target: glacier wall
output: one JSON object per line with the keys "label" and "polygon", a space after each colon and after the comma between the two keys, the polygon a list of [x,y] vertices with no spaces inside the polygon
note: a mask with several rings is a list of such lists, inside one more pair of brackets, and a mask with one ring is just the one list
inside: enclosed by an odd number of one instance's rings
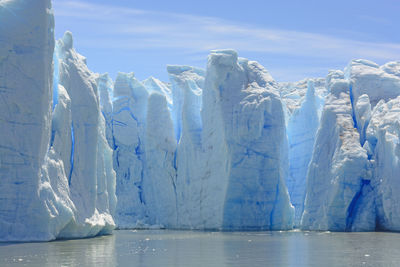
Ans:
{"label": "glacier wall", "polygon": [[[38,1],[34,3],[30,1],[2,1],[0,12],[0,37],[1,41],[0,56],[0,92],[1,96],[0,145],[0,168],[1,172],[0,195],[0,240],[37,239],[41,234],[51,235],[47,230],[50,225],[41,223],[41,216],[50,217],[38,193],[41,184],[41,168],[44,163],[50,138],[51,120],[52,75],[53,71],[52,62],[54,45],[53,28],[54,22],[50,1]],[[25,21],[19,18],[23,18],[31,23],[27,26]],[[31,233],[32,227],[38,230]]]}
{"label": "glacier wall", "polygon": [[176,125],[180,122],[181,132],[177,132],[178,127],[174,128],[174,136],[180,136],[177,145],[177,149],[175,155],[176,181],[177,203],[181,204],[177,207],[177,224],[180,228],[189,229],[195,228],[203,224],[202,213],[202,196],[203,154],[201,138],[202,132],[202,121],[201,116],[202,96],[205,78],[205,71],[201,69],[187,66],[168,66],[167,70],[171,81],[172,93],[175,99],[182,96],[181,103],[181,110],[179,118],[173,116],[173,124]]}
{"label": "glacier wall", "polygon": [[146,216],[145,201],[143,191],[143,183],[145,172],[145,144],[146,120],[148,97],[148,93],[144,86],[135,78],[133,74],[119,73],[115,82],[113,96],[114,94],[112,120],[113,144],[114,149],[113,154],[113,164],[117,175],[116,186],[116,191],[118,199],[115,217],[120,228],[127,228],[138,227],[145,222]]}
{"label": "glacier wall", "polygon": [[[0,128],[0,241],[42,241],[60,238],[78,238],[110,233],[115,226],[111,213],[115,210],[115,175],[111,163],[111,150],[105,142],[105,127],[99,109],[97,90],[93,74],[87,69],[84,58],[75,52],[72,46],[72,36],[68,32],[55,48],[54,33],[54,18],[50,0],[21,1],[2,1],[0,11],[0,39],[2,43],[0,50],[0,93],[2,97]],[[57,65],[53,73],[53,59]]]}
{"label": "glacier wall", "polygon": [[238,58],[237,53],[231,50],[213,51],[209,57],[207,71],[187,66],[168,66],[167,70],[171,81],[170,85],[151,78],[141,83],[132,75],[120,74],[115,82],[113,109],[114,163],[117,174],[117,190],[118,200],[116,221],[120,228],[139,227],[161,227],[187,229],[262,230],[291,229],[293,224],[293,210],[285,183],[288,160],[287,144],[284,109],[279,95],[278,85],[263,67],[256,62]]}
{"label": "glacier wall", "polygon": [[305,207],[302,220],[303,228],[317,230],[345,230],[352,225],[349,220],[355,211],[355,207],[359,190],[368,181],[367,172],[367,155],[365,150],[361,146],[359,142],[359,135],[354,126],[352,114],[351,98],[349,94],[349,82],[343,79],[343,73],[339,72],[334,72],[329,74],[328,79],[328,86],[331,93],[327,96],[321,119],[321,125],[317,134],[313,156],[309,166],[307,180],[307,196],[305,202]]}
{"label": "glacier wall", "polygon": [[398,211],[397,189],[399,185],[398,158],[398,137],[399,125],[397,121],[397,103],[400,90],[398,70],[400,66],[399,62],[391,62],[381,66],[367,60],[354,60],[346,67],[345,71],[331,71],[326,78],[326,84],[329,94],[326,99],[307,175],[307,194],[300,228],[314,230],[355,231],[371,231],[375,230],[398,231],[397,215]]}
{"label": "glacier wall", "polygon": [[[203,108],[202,113],[206,154],[211,155],[206,158],[205,170],[209,167],[208,188],[212,188],[217,180],[221,182],[221,188],[216,188],[209,195],[220,195],[223,199],[222,228],[235,230],[248,229],[290,229],[292,225],[293,210],[290,204],[287,190],[284,182],[287,160],[287,154],[285,124],[283,109],[279,96],[277,85],[266,70],[256,62],[238,58],[235,51],[225,50],[212,52],[209,57],[203,99]],[[214,108],[211,103],[217,103]]]}
{"label": "glacier wall", "polygon": [[72,34],[68,31],[58,42],[54,41],[54,19],[50,0],[9,0],[0,2],[0,129],[0,241],[40,241],[61,238],[79,238],[111,233],[114,228],[158,228],[236,230],[285,230],[292,229],[344,231],[400,231],[400,116],[400,62],[390,62],[381,66],[366,60],[352,60],[344,70],[330,71],[326,78],[307,79],[293,83],[277,83],[260,63],[239,57],[235,50],[214,50],[209,54],[206,70],[188,66],[167,66],[170,84],[151,77],[141,82],[131,73],[119,73],[114,82],[107,74],[95,74],[88,69],[85,58],[74,50]]}
{"label": "glacier wall", "polygon": [[[255,62],[240,58],[231,50],[211,51],[206,71],[187,66],[168,66],[167,70],[172,84],[163,83],[153,78],[144,81],[139,87],[147,91],[147,96],[140,105],[147,106],[145,126],[139,135],[144,145],[139,154],[142,160],[133,162],[133,167],[144,171],[140,179],[141,199],[141,213],[130,227],[162,227],[184,229],[261,230],[292,229],[347,231],[398,230],[396,193],[398,184],[398,131],[397,110],[399,91],[400,64],[394,61],[381,66],[365,60],[354,60],[343,70],[331,71],[326,78],[308,79],[295,83],[276,83],[262,66]],[[125,209],[133,206],[126,201]],[[124,193],[132,197],[131,190]],[[140,177],[133,175],[130,179]]]}
{"label": "glacier wall", "polygon": [[317,130],[318,130],[321,110],[323,103],[322,99],[315,91],[315,87],[313,79],[312,80],[307,81],[307,91],[301,104],[298,108],[294,110],[287,123],[287,132],[289,143],[289,172],[286,181],[291,202],[295,209],[295,224],[298,228],[303,213],[305,196],[307,191],[306,188],[306,177],[309,164],[311,159]]}

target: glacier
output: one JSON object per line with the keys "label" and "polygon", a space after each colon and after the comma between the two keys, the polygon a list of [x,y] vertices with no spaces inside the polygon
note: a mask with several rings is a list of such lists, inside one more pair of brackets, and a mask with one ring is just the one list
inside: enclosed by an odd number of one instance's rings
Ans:
{"label": "glacier", "polygon": [[[185,229],[262,230],[291,229],[293,222],[293,210],[285,184],[285,173],[288,161],[286,131],[283,106],[279,96],[278,85],[263,67],[256,62],[238,58],[237,52],[230,50],[213,51],[209,58],[207,71],[187,66],[168,66],[167,70],[171,79],[171,91],[165,84],[152,80],[141,83],[131,74],[119,74],[115,82],[113,110],[114,159],[117,175],[117,190],[118,200],[116,221],[120,228],[157,226],[161,227]],[[173,105],[169,107],[171,97]]]}
{"label": "glacier", "polygon": [[[1,106],[0,161],[1,176],[0,191],[0,241],[43,241],[61,238],[79,238],[111,233],[115,225],[112,215],[116,201],[115,188],[115,175],[111,163],[111,149],[105,146],[105,134],[100,117],[97,89],[93,74],[87,69],[84,58],[75,52],[71,34],[67,32],[64,37],[55,44],[53,11],[49,0],[37,1],[2,1],[0,12],[1,23],[0,38],[3,44],[0,53],[0,79],[2,102]],[[53,56],[56,67],[53,72]],[[14,27],[6,27],[10,22]],[[56,81],[53,85],[53,75]]]}
{"label": "glacier", "polygon": [[[165,82],[153,77],[141,81],[132,73],[119,73],[114,81],[107,73],[99,74],[88,69],[86,58],[75,51],[72,33],[67,31],[59,41],[54,39],[54,17],[50,0],[9,0],[0,2],[0,96],[0,241],[45,241],[57,239],[81,238],[112,233],[112,229],[155,228],[237,231],[256,230],[287,230],[294,229],[328,231],[400,231],[400,115],[400,62],[391,62],[381,65],[362,59],[353,60],[342,70],[332,70],[323,78],[309,78],[296,82],[277,82],[260,63],[239,56],[235,50],[214,50],[209,53],[206,69],[182,65],[169,65],[165,68],[170,81]],[[12,28],[3,26],[12,23]]]}
{"label": "glacier", "polygon": [[330,92],[326,99],[314,147],[312,159],[309,166],[307,176],[307,192],[301,224],[301,229],[320,230],[349,231],[371,231],[376,230],[397,231],[396,220],[397,207],[395,195],[391,195],[398,185],[397,158],[398,130],[399,126],[396,122],[396,104],[400,92],[399,79],[396,70],[400,66],[399,62],[391,62],[381,66],[366,60],[352,60],[344,71],[331,71],[326,78],[326,85]]}

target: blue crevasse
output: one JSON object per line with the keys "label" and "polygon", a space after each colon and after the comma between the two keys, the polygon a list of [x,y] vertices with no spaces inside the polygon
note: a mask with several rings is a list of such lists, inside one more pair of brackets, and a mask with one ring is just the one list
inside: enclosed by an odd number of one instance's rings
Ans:
{"label": "blue crevasse", "polygon": [[[0,32],[1,39],[7,40],[0,50],[0,83],[2,99],[6,101],[2,106],[2,124],[0,152],[1,179],[0,190],[0,241],[42,241],[60,238],[70,238],[94,236],[100,233],[110,233],[115,226],[109,208],[89,204],[96,201],[96,194],[91,195],[91,191],[96,191],[98,183],[96,175],[92,179],[97,181],[91,185],[92,177],[92,168],[96,169],[97,151],[97,143],[83,142],[82,128],[92,128],[95,141],[99,132],[97,120],[88,121],[86,115],[98,115],[96,87],[88,88],[91,78],[83,57],[76,53],[72,46],[72,36],[69,32],[58,44],[55,52],[53,11],[51,7],[51,1],[46,0],[32,1],[11,1],[0,2],[0,14],[1,20],[14,26],[11,28],[1,27]],[[78,101],[87,103],[92,101],[93,105],[85,111]],[[87,92],[93,93],[89,98],[84,98]],[[73,169],[70,184],[67,178]],[[70,132],[72,123],[75,131]],[[79,100],[75,90],[79,90]],[[83,186],[79,183],[90,183]],[[85,115],[79,117],[79,112]],[[71,153],[74,159],[71,163]],[[54,72],[53,61],[56,66]]]}
{"label": "blue crevasse", "polygon": [[113,93],[114,97],[113,103],[112,124],[113,141],[115,148],[113,155],[114,169],[116,173],[116,192],[118,199],[115,216],[117,223],[120,228],[125,228],[140,227],[147,224],[147,212],[143,195],[143,181],[145,173],[146,163],[145,149],[146,121],[148,97],[148,93],[144,85],[135,78],[133,73],[119,73],[115,81]]}
{"label": "blue crevasse", "polygon": [[201,139],[202,129],[202,122],[200,112],[202,104],[202,92],[204,88],[205,71],[197,68],[185,66],[168,66],[167,70],[169,74],[172,86],[173,100],[183,97],[179,101],[181,104],[181,110],[179,117],[175,117],[175,132],[177,128],[176,124],[180,122],[181,133],[177,144],[177,148],[174,159],[174,166],[177,172],[176,185],[177,201],[178,205],[177,212],[177,226],[184,229],[190,229],[197,228],[201,225],[203,220],[201,216],[201,191],[203,170],[202,163],[203,156]]}
{"label": "blue crevasse", "polygon": [[2,96],[0,144],[0,241],[23,241],[86,237],[110,233],[117,223],[120,228],[147,227],[190,229],[249,230],[282,230],[294,227],[312,230],[361,231],[379,230],[400,231],[399,182],[400,104],[400,62],[390,62],[382,66],[366,60],[352,60],[344,71],[331,71],[326,78],[308,79],[295,83],[276,83],[264,68],[256,62],[240,58],[234,50],[213,50],[208,59],[207,70],[186,66],[167,66],[170,84],[152,77],[140,83],[132,74],[119,73],[114,85],[108,75],[93,74],[87,67],[86,59],[74,50],[72,33],[67,32],[54,48],[54,22],[50,0],[40,0],[35,2],[10,0],[1,2],[0,18],[13,25],[12,29],[1,27],[0,35],[5,44],[0,48],[0,92]]}
{"label": "blue crevasse", "polygon": [[301,217],[304,209],[304,203],[306,192],[306,177],[308,168],[312,155],[315,138],[316,133],[319,127],[320,117],[319,118],[323,104],[320,97],[316,94],[313,81],[309,79],[307,93],[300,107],[291,114],[287,127],[287,131],[289,148],[289,173],[286,182],[290,196],[291,202],[295,209],[295,224],[297,228],[300,224]]}
{"label": "blue crevasse", "polygon": [[[223,229],[239,230],[248,229],[291,229],[293,222],[293,208],[290,203],[284,175],[287,170],[287,149],[284,113],[278,91],[278,86],[265,69],[256,62],[238,58],[236,52],[231,50],[212,51],[208,61],[205,88],[203,92],[203,107],[202,112],[205,159],[204,168],[206,172],[203,190],[206,194],[202,202],[211,209],[205,210],[206,228],[219,227]],[[210,203],[223,203],[215,205]]]}
{"label": "blue crevasse", "polygon": [[302,228],[318,230],[355,231],[388,230],[397,230],[397,209],[393,193],[398,190],[394,177],[398,177],[396,148],[398,141],[398,126],[396,119],[398,97],[400,93],[399,78],[396,71],[400,63],[391,62],[380,67],[375,63],[364,60],[353,60],[347,67],[344,73],[338,71],[330,73],[327,78],[327,85],[330,90],[330,94],[327,98],[313,153],[313,159],[308,171],[307,182],[307,195],[302,223]]}

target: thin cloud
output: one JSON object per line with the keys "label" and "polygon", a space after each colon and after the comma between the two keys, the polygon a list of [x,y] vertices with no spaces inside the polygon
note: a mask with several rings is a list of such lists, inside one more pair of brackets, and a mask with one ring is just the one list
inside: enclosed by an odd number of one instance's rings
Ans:
{"label": "thin cloud", "polygon": [[339,37],[303,32],[262,28],[249,25],[240,25],[236,23],[218,18],[152,11],[105,5],[98,5],[82,2],[58,0],[54,5],[56,17],[71,18],[71,23],[77,23],[79,19],[83,19],[88,26],[93,25],[93,30],[101,33],[97,37],[89,36],[90,40],[79,40],[87,46],[93,46],[111,49],[152,49],[156,48],[181,49],[195,52],[221,48],[232,47],[240,51],[267,53],[277,53],[305,57],[336,58],[346,58],[366,57],[381,60],[396,59],[400,53],[400,44],[364,42],[355,40],[343,39]]}
{"label": "thin cloud", "polygon": [[[204,57],[212,49],[234,48],[242,54],[251,54],[256,55],[256,59],[273,59],[277,57],[282,59],[301,58],[308,61],[300,68],[300,62],[295,66],[288,66],[276,72],[278,77],[286,76],[281,74],[284,70],[293,72],[292,79],[295,72],[303,74],[312,73],[310,69],[303,69],[310,61],[319,62],[315,67],[322,66],[322,61],[343,66],[352,58],[367,58],[381,63],[390,60],[399,60],[400,50],[400,43],[388,43],[353,40],[336,36],[264,27],[234,22],[219,18],[139,9],[108,5],[93,4],[85,1],[76,1],[56,0],[54,4],[57,25],[62,25],[64,29],[74,29],[79,32],[79,46],[88,49],[95,48],[110,51],[123,51],[128,54],[139,51],[150,54],[155,51],[166,53],[172,52],[181,54],[184,59],[196,57],[196,62],[200,62],[199,57]],[[275,63],[274,67],[285,65]]]}

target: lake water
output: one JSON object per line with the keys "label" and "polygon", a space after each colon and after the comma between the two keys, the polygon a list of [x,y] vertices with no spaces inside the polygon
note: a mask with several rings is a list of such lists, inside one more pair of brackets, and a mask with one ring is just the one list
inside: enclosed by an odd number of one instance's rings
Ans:
{"label": "lake water", "polygon": [[147,266],[279,266],[400,266],[400,233],[343,233],[290,231],[290,232],[214,232],[154,230],[132,231],[123,231],[114,231],[114,235],[87,239],[49,242],[45,243],[0,243],[0,266]]}

